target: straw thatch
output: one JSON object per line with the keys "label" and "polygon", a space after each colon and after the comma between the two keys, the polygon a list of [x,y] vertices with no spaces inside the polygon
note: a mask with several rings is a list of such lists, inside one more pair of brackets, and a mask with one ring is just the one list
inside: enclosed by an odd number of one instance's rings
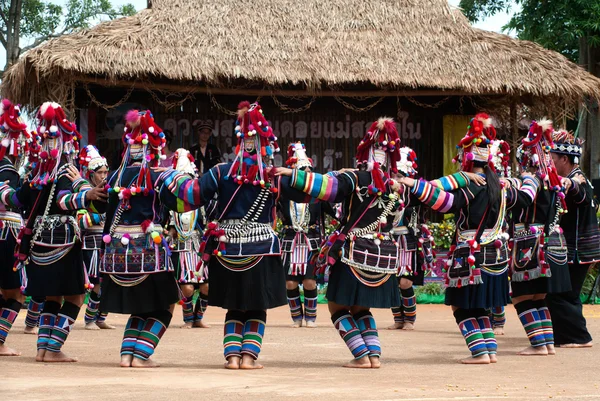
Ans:
{"label": "straw thatch", "polygon": [[191,87],[225,87],[243,82],[257,85],[262,88],[295,88],[317,93],[332,89],[363,88],[411,93],[416,90],[430,89],[471,94],[501,94],[561,98],[566,102],[577,102],[586,94],[600,99],[600,81],[558,54],[533,43],[473,28],[444,0],[154,0],[152,7],[133,16],[99,24],[94,28],[51,40],[28,52],[5,74],[1,89],[4,95],[24,104],[38,104],[60,91],[72,94],[77,82],[93,79],[126,87],[128,82],[159,82]]}

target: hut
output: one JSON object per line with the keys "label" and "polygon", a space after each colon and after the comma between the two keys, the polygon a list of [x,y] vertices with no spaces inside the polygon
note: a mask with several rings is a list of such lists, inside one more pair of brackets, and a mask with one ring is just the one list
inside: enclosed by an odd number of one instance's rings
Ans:
{"label": "hut", "polygon": [[[89,142],[96,143],[113,163],[118,163],[124,111],[129,107],[150,108],[162,126],[175,132],[177,146],[191,146],[196,140],[194,127],[202,120],[211,120],[215,142],[221,147],[226,160],[232,156],[234,113],[238,101],[259,99],[283,146],[292,141],[303,140],[317,163],[317,169],[324,171],[351,165],[354,150],[369,123],[381,114],[395,117],[403,143],[414,148],[420,156],[421,172],[427,176],[440,176],[451,158],[455,139],[463,134],[469,115],[480,109],[497,114],[503,133],[515,140],[518,128],[516,122],[525,112],[534,117],[546,115],[563,120],[585,101],[591,113],[598,114],[597,100],[600,96],[600,81],[562,56],[533,43],[471,27],[463,15],[444,0],[154,0],[136,15],[102,23],[92,28],[53,39],[26,53],[3,75],[2,94],[32,109],[48,99],[60,102],[77,117],[81,130]],[[593,154],[593,163],[600,161],[600,151]]]}

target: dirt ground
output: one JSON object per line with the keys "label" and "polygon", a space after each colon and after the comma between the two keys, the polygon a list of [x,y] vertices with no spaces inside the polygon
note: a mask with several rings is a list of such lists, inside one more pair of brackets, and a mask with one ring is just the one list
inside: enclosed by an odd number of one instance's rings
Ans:
{"label": "dirt ground", "polygon": [[[350,354],[333,328],[325,305],[319,305],[318,329],[291,329],[287,306],[270,311],[261,360],[266,368],[260,371],[228,371],[222,368],[222,336],[224,311],[210,307],[205,318],[213,326],[209,329],[180,330],[182,315],[179,306],[170,327],[159,346],[154,358],[163,366],[152,370],[123,369],[118,367],[120,340],[127,317],[109,314],[108,321],[118,327],[115,331],[88,331],[83,329],[83,309],[64,349],[68,354],[79,357],[80,363],[57,365],[34,363],[35,337],[23,334],[24,314],[20,315],[6,343],[24,353],[21,357],[0,359],[2,374],[2,400],[236,400],[252,397],[258,400],[309,399],[332,400],[545,400],[600,400],[599,375],[600,345],[586,350],[558,349],[555,357],[521,357],[515,355],[527,342],[512,305],[507,307],[506,335],[499,338],[499,363],[495,365],[467,366],[458,364],[456,360],[467,355],[466,348],[448,308],[440,305],[419,305],[416,330],[412,332],[380,330],[383,351],[382,369],[356,370],[340,368],[342,364],[350,359]],[[600,306],[585,306],[589,330],[596,339],[600,338]],[[392,322],[391,312],[377,309],[375,316],[380,327],[384,328]]]}

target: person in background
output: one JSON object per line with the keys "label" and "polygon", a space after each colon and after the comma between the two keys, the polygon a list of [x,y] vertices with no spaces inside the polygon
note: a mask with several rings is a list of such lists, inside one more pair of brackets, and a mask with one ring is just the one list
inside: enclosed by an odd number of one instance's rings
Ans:
{"label": "person in background", "polygon": [[191,147],[190,152],[193,156],[200,176],[209,171],[213,167],[221,162],[221,153],[217,147],[209,142],[213,129],[212,125],[206,121],[202,121],[197,127],[198,135],[198,144]]}
{"label": "person in background", "polygon": [[170,168],[173,167],[173,161],[175,157],[175,153],[171,149],[171,145],[173,141],[174,137],[172,131],[168,130],[163,131],[166,141],[166,145],[163,149],[163,155],[166,158],[161,158],[159,162],[159,167],[166,167]]}

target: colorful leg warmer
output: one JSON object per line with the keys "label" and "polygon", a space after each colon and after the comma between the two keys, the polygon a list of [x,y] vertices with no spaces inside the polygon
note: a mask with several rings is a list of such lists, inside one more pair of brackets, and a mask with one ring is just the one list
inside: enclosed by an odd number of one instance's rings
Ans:
{"label": "colorful leg warmer", "polygon": [[554,345],[554,339],[553,326],[549,309],[546,306],[544,300],[534,301],[538,312],[544,333],[544,336],[546,345]]}
{"label": "colorful leg warmer", "polygon": [[224,346],[224,355],[226,359],[233,356],[241,357],[242,344],[245,316],[243,311],[231,310],[227,312],[225,319],[223,344]]}
{"label": "colorful leg warmer", "polygon": [[491,322],[493,328],[500,327],[504,327],[506,321],[505,312],[505,307],[501,306],[499,307],[495,307],[491,309],[492,318]]}
{"label": "colorful leg warmer", "polygon": [[103,323],[105,322],[108,315],[108,313],[100,312],[97,314],[96,323]]}
{"label": "colorful leg warmer", "polygon": [[198,321],[202,320],[207,309],[208,305],[208,295],[206,295],[199,291],[199,295],[196,302],[194,314],[194,321]]}
{"label": "colorful leg warmer", "polygon": [[346,344],[346,345],[353,355],[355,359],[358,359],[369,355],[369,351],[367,346],[354,319],[348,311],[341,310],[332,315],[331,319],[335,327]]}
{"label": "colorful leg warmer", "polygon": [[416,320],[416,299],[414,289],[411,287],[407,289],[401,289],[402,302],[403,308],[404,318],[404,322],[410,323],[414,323]]}
{"label": "colorful leg warmer", "polygon": [[487,350],[489,354],[497,354],[497,344],[490,319],[485,310],[481,309],[482,310],[477,310],[476,314],[478,315],[477,319],[481,332],[486,344]]}
{"label": "colorful leg warmer", "polygon": [[256,360],[260,353],[265,330],[266,320],[266,311],[246,311],[245,316],[246,317],[244,327],[241,354],[249,355]]}
{"label": "colorful leg warmer", "polygon": [[145,320],[138,316],[131,315],[128,320],[125,328],[120,354],[123,355],[133,355],[137,340],[140,333],[143,329],[145,324]]}
{"label": "colorful leg warmer", "polygon": [[375,321],[370,311],[362,311],[353,316],[362,337],[367,347],[370,356],[377,357],[381,357],[381,346]]}
{"label": "colorful leg warmer", "polygon": [[188,298],[183,297],[185,298],[182,299],[182,303],[183,319],[184,323],[192,323],[194,320],[194,311],[193,296],[192,296]]}
{"label": "colorful leg warmer", "polygon": [[51,335],[48,341],[47,347],[47,351],[54,352],[60,352],[62,347],[66,341],[69,334],[74,324],[80,309],[80,307],[66,300],[57,315],[54,327]]}
{"label": "colorful leg warmer", "polygon": [[454,312],[455,318],[459,328],[473,357],[477,357],[488,353],[486,343],[476,318],[471,316],[473,311],[463,309],[459,309]]}
{"label": "colorful leg warmer", "polygon": [[287,290],[287,294],[288,304],[290,308],[291,317],[294,322],[298,322],[303,320],[303,315],[302,304],[300,298],[300,293],[299,288],[296,288],[292,290]]}
{"label": "colorful leg warmer", "polygon": [[28,306],[27,314],[25,319],[25,323],[27,327],[32,328],[37,327],[39,323],[40,314],[44,306],[44,298],[32,297],[31,296]]}
{"label": "colorful leg warmer", "polygon": [[392,307],[391,310],[393,315],[394,323],[404,323],[404,316],[402,307]]}
{"label": "colorful leg warmer", "polygon": [[304,290],[304,317],[307,322],[315,322],[317,315],[318,293],[316,288],[312,290]]}
{"label": "colorful leg warmer", "polygon": [[38,336],[37,345],[37,350],[47,349],[48,343],[50,338],[57,319],[57,315],[61,307],[60,303],[53,301],[46,301],[43,308],[40,316]]}
{"label": "colorful leg warmer", "polygon": [[14,299],[8,299],[5,304],[0,311],[0,345],[5,343],[7,337],[14,322],[15,321],[22,306],[22,304]]}
{"label": "colorful leg warmer", "polygon": [[133,356],[138,359],[147,360],[154,354],[155,350],[168,327],[171,321],[172,315],[167,309],[163,311],[156,311],[148,314],[143,328],[139,333],[133,352]]}
{"label": "colorful leg warmer", "polygon": [[525,330],[532,347],[537,347],[544,346],[546,342],[545,341],[544,331],[538,310],[535,307],[535,303],[531,300],[526,300],[515,305],[519,318]]}
{"label": "colorful leg warmer", "polygon": [[100,302],[100,296],[93,291],[89,292],[89,297],[85,313],[84,319],[85,325],[96,322],[98,315],[99,306]]}

